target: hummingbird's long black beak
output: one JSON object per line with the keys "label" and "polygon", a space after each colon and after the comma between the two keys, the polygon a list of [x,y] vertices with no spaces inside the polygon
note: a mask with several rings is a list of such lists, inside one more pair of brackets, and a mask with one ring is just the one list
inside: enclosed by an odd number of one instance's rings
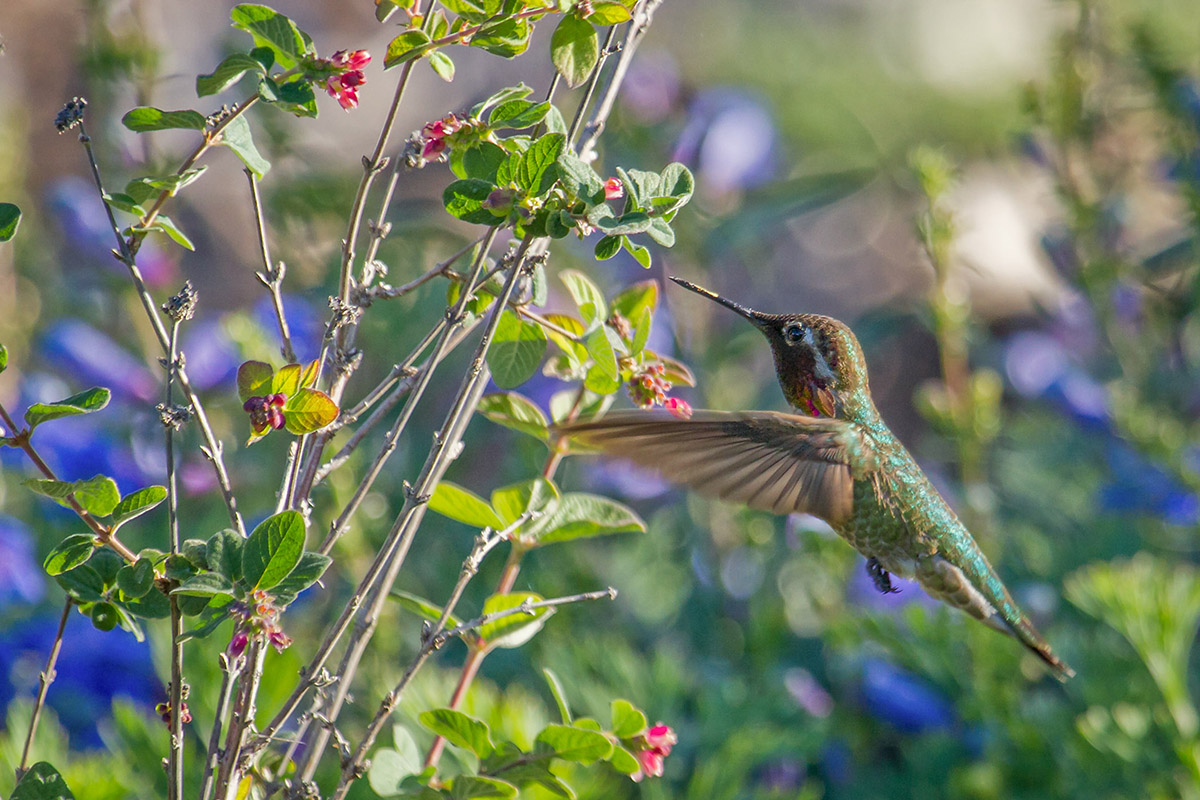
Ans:
{"label": "hummingbird's long black beak", "polygon": [[671,280],[681,286],[718,303],[728,308],[751,322],[757,327],[761,329],[767,324],[767,315],[741,305],[693,283],[673,276],[669,276]]}

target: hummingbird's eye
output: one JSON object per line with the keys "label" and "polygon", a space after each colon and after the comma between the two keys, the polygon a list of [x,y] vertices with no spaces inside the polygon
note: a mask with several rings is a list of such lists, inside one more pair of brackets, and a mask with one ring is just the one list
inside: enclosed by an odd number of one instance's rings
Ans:
{"label": "hummingbird's eye", "polygon": [[786,341],[793,344],[801,341],[804,337],[804,329],[798,324],[793,323],[784,328],[783,334]]}

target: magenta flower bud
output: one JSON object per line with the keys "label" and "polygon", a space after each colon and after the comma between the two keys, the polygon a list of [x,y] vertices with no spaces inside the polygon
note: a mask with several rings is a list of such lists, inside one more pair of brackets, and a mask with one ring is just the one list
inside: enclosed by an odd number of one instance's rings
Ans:
{"label": "magenta flower bud", "polygon": [[624,197],[624,186],[620,179],[616,177],[612,177],[605,181],[604,186],[605,199],[619,199]]}

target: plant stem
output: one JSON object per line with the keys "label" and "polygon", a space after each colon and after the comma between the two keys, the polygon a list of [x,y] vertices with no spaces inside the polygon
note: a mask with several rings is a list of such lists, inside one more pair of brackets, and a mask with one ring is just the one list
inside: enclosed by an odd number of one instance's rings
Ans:
{"label": "plant stem", "polygon": [[[183,645],[180,639],[183,632],[183,624],[178,599],[173,593],[168,596],[170,607],[171,653],[169,696],[170,711],[168,771],[168,800],[183,800]],[[178,492],[174,450],[175,425],[166,414],[170,414],[173,404],[173,379],[178,361],[177,345],[180,319],[175,319],[171,327],[166,379],[164,420],[167,480],[167,504],[170,553],[177,556],[180,545],[178,518]]]}
{"label": "plant stem", "polygon": [[297,363],[297,357],[291,340],[290,331],[282,301],[281,285],[286,270],[282,262],[276,267],[272,267],[257,181],[250,169],[244,169],[250,188],[252,201],[264,270],[255,275],[267,289],[271,297],[282,341],[281,354],[287,363]]}
{"label": "plant stem", "polygon": [[236,794],[242,769],[241,758],[248,733],[255,716],[255,702],[262,675],[266,644],[259,633],[251,637],[245,656],[249,671],[247,676],[244,669],[227,734],[216,785],[216,797],[220,800],[233,800]]}
{"label": "plant stem", "polygon": [[27,771],[30,753],[50,685],[56,677],[56,665],[70,611],[74,602],[69,596],[66,601],[45,667],[39,676],[39,688],[16,773],[16,779],[18,783]]}
{"label": "plant stem", "polygon": [[203,779],[200,795],[201,800],[209,800],[213,787],[218,763],[220,759],[220,741],[225,718],[229,711],[235,681],[240,671],[235,665],[230,663],[226,654],[220,656],[222,667],[222,681],[212,728],[208,742]]}

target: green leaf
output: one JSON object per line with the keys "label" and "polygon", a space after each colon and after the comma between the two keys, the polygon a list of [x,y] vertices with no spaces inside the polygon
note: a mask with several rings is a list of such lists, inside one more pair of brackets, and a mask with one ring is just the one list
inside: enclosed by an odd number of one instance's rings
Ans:
{"label": "green leaf", "polygon": [[61,775],[50,763],[43,761],[33,764],[21,779],[10,796],[10,800],[75,800],[74,796]]}
{"label": "green leaf", "polygon": [[261,75],[265,75],[266,71],[261,63],[251,55],[243,53],[235,53],[224,59],[211,74],[198,76],[196,80],[196,88],[197,96],[202,97],[208,96],[222,92],[235,84],[248,72],[255,72]]}
{"label": "green leaf", "polygon": [[493,752],[494,747],[491,741],[489,728],[484,722],[461,712],[446,708],[425,711],[418,718],[423,726],[446,739],[451,744],[469,750],[481,758],[485,758]]}
{"label": "green leaf", "polygon": [[614,745],[613,753],[608,759],[611,766],[618,771],[627,774],[632,775],[641,771],[641,767],[639,762],[635,756],[621,745]]}
{"label": "green leaf", "polygon": [[622,237],[622,243],[625,248],[641,265],[644,269],[649,269],[652,263],[650,251],[646,248],[631,241],[626,237]]}
{"label": "green leaf", "polygon": [[527,398],[517,392],[501,392],[486,395],[481,399],[478,408],[479,413],[493,422],[542,440],[547,439],[549,421],[539,407]]}
{"label": "green leaf", "polygon": [[543,672],[551,693],[557,705],[560,715],[563,724],[568,725],[572,723],[572,716],[566,696],[560,680],[554,672],[548,668],[544,668]]}
{"label": "green leaf", "polygon": [[673,247],[676,240],[675,232],[667,221],[660,217],[653,217],[650,226],[645,233],[656,243],[664,247]]}
{"label": "green leaf", "polygon": [[695,180],[690,170],[684,164],[673,162],[665,167],[660,174],[660,185],[658,190],[664,194],[679,201],[677,207],[687,203],[693,195],[695,188]]}
{"label": "green leaf", "polygon": [[512,58],[522,53],[528,48],[532,32],[532,27],[527,19],[511,17],[499,17],[495,21],[483,25],[471,40],[470,45],[504,58]]}
{"label": "green leaf", "polygon": [[503,389],[513,388],[524,383],[536,373],[546,350],[547,344],[546,335],[540,325],[522,320],[514,312],[506,309],[502,314],[486,359],[496,385]]}
{"label": "green leaf", "polygon": [[398,35],[389,43],[385,57],[385,69],[389,69],[421,56],[425,51],[426,46],[430,44],[431,39],[423,30],[408,30]]}
{"label": "green leaf", "polygon": [[[210,635],[230,617],[234,601],[233,597],[225,595],[213,596],[200,613],[200,625],[183,633],[178,637],[178,641],[183,642],[195,638],[204,638]],[[181,606],[184,601],[198,601],[204,598],[186,598],[180,598]]]}
{"label": "green leaf", "polygon": [[480,118],[489,109],[510,101],[522,99],[532,93],[532,87],[521,83],[516,86],[503,88],[476,105],[471,110],[471,117]]}
{"label": "green leaf", "polygon": [[477,495],[458,485],[442,480],[436,487],[430,499],[428,506],[430,510],[473,527],[483,528],[487,526],[499,531],[505,524],[487,502]]}
{"label": "green leaf", "polygon": [[202,572],[189,578],[178,587],[172,591],[172,594],[188,596],[199,596],[204,597],[216,595],[232,595],[233,585],[231,581],[223,575],[216,572]]}
{"label": "green leaf", "polygon": [[152,107],[137,107],[126,113],[122,118],[122,123],[129,129],[137,133],[173,129],[182,129],[203,130],[206,125],[206,118],[197,111],[189,110],[166,111]]}
{"label": "green leaf", "polygon": [[281,83],[270,77],[263,77],[258,84],[258,94],[265,101],[284,111],[302,117],[315,118],[318,114],[315,95],[311,84],[301,77],[296,77]]}
{"label": "green leaf", "polygon": [[56,402],[45,404],[36,402],[26,410],[24,417],[32,430],[42,423],[60,418],[90,413],[103,409],[109,403],[110,393],[108,389],[101,387],[95,387]]}
{"label": "green leaf", "polygon": [[171,173],[164,175],[158,175],[144,176],[130,181],[126,187],[126,193],[132,196],[140,203],[152,197],[165,190],[173,196],[199,178],[207,169],[207,164],[199,167],[188,169],[181,173]]}
{"label": "green leaf", "polygon": [[652,314],[649,308],[644,308],[641,313],[641,317],[635,322],[635,333],[630,348],[630,355],[638,355],[645,348],[651,332],[653,319]]}
{"label": "green leaf", "polygon": [[497,186],[487,181],[476,179],[457,180],[448,185],[443,193],[443,202],[448,212],[454,217],[473,224],[494,225],[503,224],[504,218],[493,214],[487,209],[483,207],[483,203]]}
{"label": "green leaf", "polygon": [[300,435],[314,432],[330,424],[337,418],[339,411],[338,407],[328,395],[321,391],[304,387],[288,399],[282,411],[286,428],[291,433]]}
{"label": "green leaf", "polygon": [[525,536],[536,542],[538,546],[580,538],[600,536],[624,532],[645,532],[646,525],[637,514],[626,506],[608,498],[586,493],[567,493],[562,496],[554,510],[530,526]]}
{"label": "green leaf", "polygon": [[218,143],[230,148],[257,179],[261,179],[270,168],[270,164],[259,152],[254,144],[252,132],[249,123],[244,116],[239,116],[229,121],[222,130]]}
{"label": "green leaf", "polygon": [[113,511],[120,499],[120,494],[114,481],[105,475],[96,475],[89,479],[71,482],[44,479],[28,480],[24,482],[30,489],[54,500],[65,507],[70,507],[68,496],[73,494],[75,499],[86,511],[95,516],[105,516]]}
{"label": "green leaf", "polygon": [[604,261],[610,259],[618,254],[621,250],[622,245],[620,237],[607,235],[599,240],[595,245],[594,254],[595,258],[599,261]]}
{"label": "green leaf", "polygon": [[242,552],[242,573],[244,582],[252,589],[270,589],[284,579],[298,564],[304,549],[305,535],[305,525],[303,516],[295,510],[288,510],[272,516],[260,523],[246,540]]}
{"label": "green leaf", "polygon": [[151,510],[166,499],[167,491],[165,487],[156,485],[138,490],[123,497],[112,510],[112,523],[114,531],[122,524]]}
{"label": "green leaf", "polygon": [[332,563],[332,558],[328,556],[315,551],[305,551],[297,565],[272,591],[278,604],[288,605],[302,592],[317,582]]}
{"label": "green leaf", "polygon": [[605,329],[601,326],[586,338],[585,343],[589,355],[594,363],[587,373],[584,385],[588,390],[601,394],[613,394],[621,385],[619,368],[616,353]]}
{"label": "green leaf", "polygon": [[588,17],[588,21],[595,25],[608,26],[628,21],[632,18],[629,9],[620,3],[616,2],[597,2],[592,5],[592,12]]}
{"label": "green leaf", "polygon": [[648,723],[646,715],[635,707],[629,701],[622,699],[616,699],[611,702],[612,733],[619,738],[630,738],[639,734],[646,730]]}
{"label": "green leaf", "polygon": [[592,280],[579,271],[568,269],[560,272],[560,278],[579,310],[584,321],[588,328],[605,321],[608,316],[607,306],[602,293]]}
{"label": "green leaf", "polygon": [[604,203],[604,182],[589,163],[585,162],[569,150],[564,149],[558,156],[558,173],[566,190],[589,205],[596,205]]}
{"label": "green leaf", "polygon": [[452,800],[509,800],[517,797],[518,788],[509,782],[495,778],[470,775],[460,775],[453,780],[449,795]]}
{"label": "green leaf", "polygon": [[243,4],[234,7],[231,12],[232,26],[251,34],[256,46],[268,48],[273,54],[277,63],[286,70],[294,67],[302,56],[311,51],[311,47],[304,36],[289,18],[264,5],[250,4]]}
{"label": "green leaf", "polygon": [[551,59],[556,69],[572,88],[579,86],[588,79],[599,58],[599,43],[595,29],[591,24],[572,14],[562,17],[551,38]]}
{"label": "green leaf", "polygon": [[407,778],[422,772],[422,756],[414,739],[405,727],[396,724],[393,729],[394,748],[380,748],[372,754],[370,767],[368,773],[368,782],[374,792],[382,798],[405,793],[402,784]]}
{"label": "green leaf", "polygon": [[[394,589],[389,593],[389,597],[396,601],[401,607],[431,622],[439,622],[443,612],[443,608],[426,599],[405,591]],[[459,626],[461,622],[456,616],[450,615],[447,619],[447,627],[452,629]]]}
{"label": "green leaf", "polygon": [[540,197],[550,190],[558,176],[555,165],[560,155],[566,148],[565,135],[556,133],[547,133],[533,142],[521,157],[515,176],[519,186],[534,197]]}
{"label": "green leaf", "polygon": [[427,57],[431,68],[442,80],[448,83],[453,81],[455,74],[455,66],[453,60],[443,52],[436,50],[428,53]]}
{"label": "green leaf", "polygon": [[21,212],[18,206],[12,203],[4,202],[0,204],[0,242],[6,242],[12,239],[18,229],[21,217]]}
{"label": "green leaf", "polygon": [[632,235],[645,232],[652,226],[653,220],[647,213],[640,211],[631,211],[619,216],[588,214],[589,222],[607,235]]}
{"label": "green leaf", "polygon": [[221,574],[231,581],[236,581],[240,579],[242,574],[242,551],[246,540],[235,531],[231,529],[224,529],[214,534],[206,543],[206,552],[208,564],[211,569]]}
{"label": "green leaf", "polygon": [[268,394],[274,372],[273,368],[267,363],[256,361],[247,361],[240,365],[237,374],[237,381],[239,400],[243,403],[251,397],[256,396],[264,396]]}
{"label": "green leaf", "polygon": [[122,602],[123,607],[132,614],[145,619],[163,619],[169,617],[171,613],[170,603],[167,597],[161,591],[153,590],[147,592],[139,598],[126,597]]}
{"label": "green leaf", "polygon": [[8,353],[7,349],[4,345],[0,344],[0,373],[2,373],[6,370],[8,363]]}
{"label": "green leaf", "polygon": [[289,397],[299,391],[303,387],[311,386],[310,378],[315,376],[317,368],[315,361],[305,366],[295,363],[288,364],[278,370],[271,378],[268,393],[281,393]]}
{"label": "green leaf", "polygon": [[96,547],[95,535],[89,533],[69,535],[52,549],[43,562],[43,566],[48,575],[57,576],[82,564],[89,559]]}
{"label": "green leaf", "polygon": [[[510,614],[485,624],[479,628],[478,635],[485,642],[488,649],[498,648],[510,649],[519,647],[527,642],[542,629],[547,619],[556,610],[552,607],[536,608],[528,614],[522,612]],[[544,599],[541,595],[530,592],[514,592],[512,593],[493,595],[486,600],[483,607],[483,614],[488,615],[506,611],[520,607],[527,602],[538,602]]]}
{"label": "green leaf", "polygon": [[541,512],[550,510],[557,501],[559,496],[558,488],[550,481],[540,477],[496,489],[491,495],[492,507],[503,522],[504,527],[511,525],[527,512]]}
{"label": "green leaf", "polygon": [[537,735],[536,742],[552,751],[557,757],[567,761],[589,764],[609,757],[613,750],[612,742],[602,733],[567,725],[549,724]]}
{"label": "green leaf", "polygon": [[195,251],[195,246],[191,241],[178,227],[170,218],[165,215],[157,215],[153,224],[147,228],[135,227],[134,231],[160,231],[166,235],[173,241],[186,249],[190,251]]}
{"label": "green leaf", "polygon": [[490,115],[488,121],[488,127],[494,130],[509,129],[523,129],[535,126],[541,122],[549,112],[551,103],[547,101],[537,103],[524,99],[512,99],[497,106]]}
{"label": "green leaf", "polygon": [[73,569],[56,576],[55,579],[68,595],[80,603],[97,602],[102,599],[102,595],[105,590],[104,582],[98,571],[88,564],[83,564]]}
{"label": "green leaf", "polygon": [[498,167],[508,159],[509,155],[504,149],[490,142],[482,142],[477,146],[467,149],[463,156],[463,165],[466,177],[478,179],[494,184],[496,180]]}
{"label": "green leaf", "polygon": [[615,297],[612,302],[613,310],[619,313],[631,322],[636,322],[644,310],[654,311],[657,307],[659,299],[659,283],[655,280],[644,280],[631,285]]}
{"label": "green leaf", "polygon": [[619,166],[616,171],[628,193],[632,208],[640,209],[650,201],[650,199],[661,194],[663,184],[661,175],[657,173],[635,169],[625,170]]}
{"label": "green leaf", "polygon": [[144,597],[154,588],[154,566],[151,558],[139,557],[134,563],[124,565],[117,573],[117,585],[123,595],[123,599],[134,600]]}

